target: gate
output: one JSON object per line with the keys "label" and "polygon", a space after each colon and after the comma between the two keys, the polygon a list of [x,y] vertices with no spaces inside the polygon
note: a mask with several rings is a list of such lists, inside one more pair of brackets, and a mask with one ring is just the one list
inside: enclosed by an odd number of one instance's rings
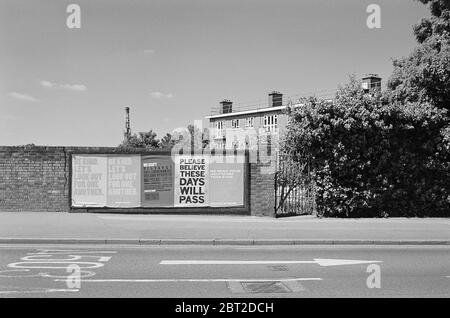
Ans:
{"label": "gate", "polygon": [[275,175],[275,217],[311,214],[316,213],[315,196],[315,186],[311,171],[311,160],[299,155],[294,161],[293,156],[284,154],[279,154],[277,158],[277,167]]}

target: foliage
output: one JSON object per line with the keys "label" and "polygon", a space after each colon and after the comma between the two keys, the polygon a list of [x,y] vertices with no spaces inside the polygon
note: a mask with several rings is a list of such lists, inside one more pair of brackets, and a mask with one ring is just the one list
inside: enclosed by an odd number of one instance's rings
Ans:
{"label": "foliage", "polygon": [[425,4],[429,4],[431,16],[426,18],[422,18],[420,22],[413,27],[415,36],[419,44],[411,53],[409,56],[399,59],[394,60],[394,70],[387,84],[386,98],[392,102],[430,102],[439,108],[450,109],[450,0],[419,0]]}
{"label": "foliage", "polygon": [[160,146],[161,150],[171,150],[176,143],[177,142],[170,133],[166,133],[166,135],[162,138],[161,139],[159,143],[159,148]]}
{"label": "foliage", "polygon": [[284,142],[284,151],[288,153],[302,152],[309,154],[313,162],[317,193],[317,211],[324,216],[356,217],[373,216],[448,216],[450,209],[450,190],[447,184],[450,177],[448,144],[441,134],[446,128],[446,112],[428,103],[384,103],[380,93],[364,94],[360,82],[353,77],[349,84],[339,89],[333,102],[310,98],[303,101],[303,106],[292,109]]}
{"label": "foliage", "polygon": [[148,151],[160,150],[163,151],[170,151],[177,144],[187,141],[188,145],[185,147],[192,147],[192,149],[198,148],[199,149],[205,148],[209,143],[209,139],[206,137],[210,135],[206,128],[202,133],[196,126],[188,125],[187,128],[175,131],[174,134],[166,133],[166,135],[160,139],[157,138],[157,134],[152,130],[131,135],[128,139],[123,141],[118,148],[121,149],[144,149]]}
{"label": "foliage", "polygon": [[134,134],[130,136],[131,137],[127,139],[122,142],[118,147],[122,149],[127,148],[136,148],[148,150],[158,150],[160,147],[160,141],[156,138],[157,134],[151,130],[147,131],[149,132],[139,132],[138,135]]}
{"label": "foliage", "polygon": [[358,81],[352,78],[349,84],[339,90],[333,103],[313,98],[306,99],[303,106],[292,110],[283,149],[290,154],[300,150],[312,157],[317,188],[317,210],[325,216],[450,216],[450,122],[449,118],[450,100],[450,0],[418,0],[430,8],[430,17],[424,18],[412,28],[419,45],[408,56],[394,61],[394,70],[388,82],[386,91],[364,94]]}

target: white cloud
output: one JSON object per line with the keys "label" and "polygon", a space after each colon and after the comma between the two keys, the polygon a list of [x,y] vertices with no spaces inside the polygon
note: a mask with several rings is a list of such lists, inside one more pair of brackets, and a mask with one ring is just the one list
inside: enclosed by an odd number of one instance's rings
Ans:
{"label": "white cloud", "polygon": [[148,54],[152,54],[156,51],[153,49],[146,49],[142,51],[145,53]]}
{"label": "white cloud", "polygon": [[51,88],[58,88],[73,91],[86,91],[87,89],[87,87],[85,85],[81,84],[61,84],[55,83],[45,80],[41,80],[40,82],[41,86]]}
{"label": "white cloud", "polygon": [[75,91],[86,91],[87,89],[87,87],[85,85],[81,84],[60,84],[59,86],[64,89]]}
{"label": "white cloud", "polygon": [[40,82],[41,86],[48,87],[53,87],[54,85],[54,84],[48,81],[44,80],[43,80],[41,81]]}
{"label": "white cloud", "polygon": [[175,96],[171,93],[168,93],[166,94],[162,92],[156,91],[152,92],[150,94],[153,98],[160,99],[170,99],[174,97]]}
{"label": "white cloud", "polygon": [[33,102],[37,102],[40,100],[30,95],[26,94],[24,94],[16,92],[11,92],[7,94],[7,95],[12,98],[24,101]]}

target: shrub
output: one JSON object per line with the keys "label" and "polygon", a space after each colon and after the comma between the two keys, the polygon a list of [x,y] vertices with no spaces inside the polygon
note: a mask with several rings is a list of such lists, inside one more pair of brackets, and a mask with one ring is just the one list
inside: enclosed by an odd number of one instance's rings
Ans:
{"label": "shrub", "polygon": [[361,88],[361,83],[353,77],[348,85],[339,89],[333,102],[311,98],[303,100],[303,105],[290,110],[289,122],[283,145],[285,153],[306,153],[311,157],[314,167],[314,177],[317,188],[317,213],[327,216],[352,217],[383,216],[450,216],[450,189],[449,144],[446,111],[425,103],[412,103],[402,104],[384,102],[380,92],[374,92],[365,95]]}

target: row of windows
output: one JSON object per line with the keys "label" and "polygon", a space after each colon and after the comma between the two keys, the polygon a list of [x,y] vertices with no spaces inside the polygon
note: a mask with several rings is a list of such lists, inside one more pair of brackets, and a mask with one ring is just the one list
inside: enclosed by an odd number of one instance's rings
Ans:
{"label": "row of windows", "polygon": [[[265,128],[269,131],[273,131],[278,128],[278,124],[277,115],[266,115],[263,119],[263,128]],[[250,128],[254,127],[254,117],[249,117],[245,119],[244,118],[246,128]],[[217,121],[216,120],[215,125],[216,130],[223,130],[225,126],[225,121]],[[239,119],[234,119],[232,120],[231,121],[231,127],[234,128],[240,128],[241,120]]]}

